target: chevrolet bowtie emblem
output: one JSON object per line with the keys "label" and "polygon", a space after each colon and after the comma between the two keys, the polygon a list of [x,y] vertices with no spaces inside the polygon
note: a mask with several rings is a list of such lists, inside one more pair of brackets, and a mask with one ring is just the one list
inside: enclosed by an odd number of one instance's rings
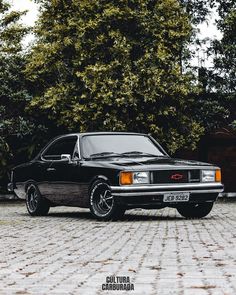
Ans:
{"label": "chevrolet bowtie emblem", "polygon": [[173,174],[171,177],[172,180],[178,180],[183,179],[183,175],[181,174]]}

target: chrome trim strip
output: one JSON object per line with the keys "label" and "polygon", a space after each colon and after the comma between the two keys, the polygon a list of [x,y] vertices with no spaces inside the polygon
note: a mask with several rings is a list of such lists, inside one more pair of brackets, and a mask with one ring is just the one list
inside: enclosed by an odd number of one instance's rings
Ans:
{"label": "chrome trim strip", "polygon": [[[171,173],[173,170],[173,172],[177,170],[177,171],[182,170],[215,170],[220,169],[216,166],[208,166],[200,165],[196,166],[192,165],[184,165],[180,167],[179,166],[175,167],[172,166],[174,165],[168,164],[152,164],[156,166],[160,165],[158,166],[160,167],[156,167],[153,169],[149,168],[151,172],[163,170],[171,170]],[[139,172],[138,169],[137,167],[137,172]],[[133,172],[132,170],[131,172]],[[135,171],[136,173],[136,170]]]}
{"label": "chrome trim strip", "polygon": [[[159,192],[131,192],[133,193],[126,192],[116,193],[112,193],[112,196],[118,197],[123,196],[127,197],[130,196],[153,196],[162,195],[166,193],[186,193],[186,191],[160,191],[162,192],[157,191]],[[219,193],[223,191],[223,188],[222,190],[218,189],[219,190],[207,190],[191,191],[187,191],[189,193],[197,193],[195,194],[201,193]]]}
{"label": "chrome trim strip", "polygon": [[180,189],[180,190],[184,188],[185,189],[204,189],[209,188],[222,189],[223,191],[223,185],[220,183],[199,183],[193,184],[195,183],[189,184],[184,184],[183,183],[176,185],[170,184],[160,185],[152,184],[144,186],[135,185],[119,186],[110,186],[111,190],[114,191],[118,191],[116,192],[123,191],[125,192],[132,191],[158,190],[172,189]]}
{"label": "chrome trim strip", "polygon": [[78,136],[76,145],[77,145],[79,157],[78,161],[79,160],[83,159],[82,158],[81,153],[80,140],[80,136]]}

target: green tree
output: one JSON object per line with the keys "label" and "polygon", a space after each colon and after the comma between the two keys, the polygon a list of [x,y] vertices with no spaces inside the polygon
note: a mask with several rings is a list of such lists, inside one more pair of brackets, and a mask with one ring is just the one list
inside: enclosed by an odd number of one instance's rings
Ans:
{"label": "green tree", "polygon": [[211,80],[212,86],[216,91],[218,95],[221,105],[228,110],[228,114],[227,123],[236,128],[236,32],[236,5],[235,1],[230,0],[226,1],[219,0],[219,6],[218,8],[220,17],[217,23],[219,29],[222,33],[222,40],[214,40],[212,49],[213,49],[215,55],[214,62],[214,71]]}
{"label": "green tree", "polygon": [[[235,10],[235,0],[212,0],[208,1],[202,0],[198,1],[192,0],[181,0],[182,5],[188,14],[192,24],[196,25],[206,20],[211,12],[213,7],[218,11],[219,17],[216,16],[216,21],[219,29],[223,34],[222,40],[213,40],[213,46],[209,46],[207,54],[211,58],[215,58],[215,63],[213,68],[208,68],[202,67],[198,69],[198,82],[199,92],[195,98],[196,104],[192,114],[204,127],[206,133],[218,128],[227,126],[232,122],[233,116],[235,119],[235,109],[236,105],[235,98],[235,90],[232,89],[233,84],[235,85],[236,81],[235,76],[235,56],[236,52],[235,45],[235,19],[233,22],[231,14],[234,14],[233,10]],[[195,34],[192,34],[191,45],[203,45],[204,40],[198,40]],[[232,21],[227,22],[229,17]]]}
{"label": "green tree", "polygon": [[189,73],[181,74],[180,54],[183,48],[187,43],[191,34],[191,27],[188,17],[177,0],[146,1],[136,0],[119,0],[115,1],[103,0],[88,1],[38,0],[41,5],[41,13],[35,31],[37,39],[28,63],[26,72],[34,90],[34,97],[31,103],[31,110],[45,114],[59,125],[71,131],[112,130],[130,130],[150,133],[161,140],[168,148],[172,152],[183,146],[194,148],[204,130],[202,126],[188,114],[194,103],[190,94],[195,91]]}
{"label": "green tree", "polygon": [[197,25],[201,23],[206,20],[207,17],[211,11],[211,10],[215,5],[217,0],[179,0],[181,4],[187,13],[190,20],[193,25]]}
{"label": "green tree", "polygon": [[[0,180],[5,177],[9,164],[10,158],[17,153],[16,149],[16,139],[28,134],[30,134],[34,125],[26,117],[24,109],[30,98],[30,97],[26,89],[26,82],[23,71],[25,67],[25,59],[22,48],[22,38],[27,34],[28,30],[25,26],[21,24],[20,19],[24,12],[20,12],[12,11],[8,2],[0,0]],[[15,143],[14,152],[12,148],[11,141]]]}
{"label": "green tree", "polygon": [[234,92],[235,94],[236,88],[236,27],[236,5],[235,1],[230,0],[227,6],[225,3],[220,3],[219,10],[220,19],[218,21],[218,28],[222,33],[223,36],[221,40],[215,40],[213,44],[213,48],[215,52],[215,67],[219,74],[219,79],[217,87],[223,92]]}

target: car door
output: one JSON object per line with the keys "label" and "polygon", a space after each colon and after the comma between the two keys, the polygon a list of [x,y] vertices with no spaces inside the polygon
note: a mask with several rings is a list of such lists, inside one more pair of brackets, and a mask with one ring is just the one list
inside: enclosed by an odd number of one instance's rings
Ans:
{"label": "car door", "polygon": [[[41,189],[45,197],[46,197],[54,203],[62,205],[72,204],[71,203],[78,193],[79,182],[80,178],[80,168],[78,156],[74,157],[78,148],[78,136],[67,136],[57,140],[50,145],[42,154],[41,159],[43,161],[44,173],[44,180],[42,185],[41,183]],[[69,155],[72,161],[68,160],[62,159],[62,155]]]}

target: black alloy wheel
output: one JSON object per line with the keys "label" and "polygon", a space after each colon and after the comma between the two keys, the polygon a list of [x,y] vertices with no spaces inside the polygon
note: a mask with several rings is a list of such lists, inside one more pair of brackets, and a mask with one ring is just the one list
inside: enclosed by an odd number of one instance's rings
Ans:
{"label": "black alloy wheel", "polygon": [[35,184],[30,184],[27,189],[26,194],[26,205],[28,212],[31,216],[44,216],[48,214],[50,208],[49,201],[48,201],[41,196],[40,192]]}
{"label": "black alloy wheel", "polygon": [[211,211],[213,207],[213,202],[209,202],[207,203],[196,203],[182,204],[177,207],[177,212],[178,210],[179,214],[186,218],[202,218],[208,215]]}
{"label": "black alloy wheel", "polygon": [[97,218],[99,220],[111,220],[111,219],[115,220],[119,219],[123,217],[126,209],[122,206],[117,204],[114,198],[111,193],[111,189],[107,183],[100,180],[96,181],[96,183],[95,181],[90,190],[90,210],[93,216]]}

